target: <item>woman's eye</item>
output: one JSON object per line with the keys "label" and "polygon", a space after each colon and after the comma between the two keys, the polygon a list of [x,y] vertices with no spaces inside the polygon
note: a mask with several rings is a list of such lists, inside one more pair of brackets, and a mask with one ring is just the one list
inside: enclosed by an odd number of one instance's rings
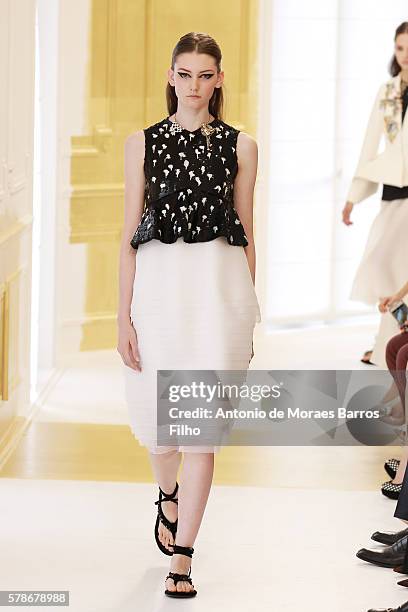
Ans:
{"label": "woman's eye", "polygon": [[[178,72],[179,76],[181,76],[183,78],[187,76],[191,76],[189,74],[181,72]],[[209,79],[214,75],[210,74],[203,74],[205,75],[200,75],[207,79]]]}

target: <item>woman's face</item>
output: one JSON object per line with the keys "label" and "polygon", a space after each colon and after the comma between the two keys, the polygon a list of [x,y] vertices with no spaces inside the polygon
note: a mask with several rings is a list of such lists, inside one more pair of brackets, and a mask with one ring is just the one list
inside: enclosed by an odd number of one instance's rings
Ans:
{"label": "woman's face", "polygon": [[395,42],[395,56],[397,61],[399,65],[402,70],[408,70],[408,33],[404,33],[398,35]]}
{"label": "woman's face", "polygon": [[201,108],[207,108],[215,87],[221,87],[224,77],[224,72],[218,73],[216,67],[215,60],[212,56],[202,53],[190,52],[178,55],[175,63],[174,70],[170,68],[168,72],[169,83],[174,86],[178,102],[188,107]]}

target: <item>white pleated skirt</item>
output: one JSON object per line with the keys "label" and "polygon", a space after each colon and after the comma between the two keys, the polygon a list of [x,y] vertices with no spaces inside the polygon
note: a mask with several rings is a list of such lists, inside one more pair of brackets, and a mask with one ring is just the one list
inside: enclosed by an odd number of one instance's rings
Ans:
{"label": "white pleated skirt", "polygon": [[174,448],[183,452],[218,452],[221,447],[179,446],[161,446],[157,444],[157,370],[247,370],[250,362],[254,326],[262,319],[245,252],[244,247],[230,245],[225,237],[219,237],[211,241],[191,244],[180,238],[173,244],[166,244],[154,239],[138,246],[131,310],[131,320],[137,335],[142,371],[138,371],[123,365],[125,392],[131,430],[141,445],[147,447],[150,452],[161,453]]}
{"label": "white pleated skirt", "polygon": [[377,304],[381,296],[389,296],[397,292],[408,281],[408,198],[390,201],[382,201],[379,213],[375,218],[370,229],[362,259],[355,276],[350,295],[351,299],[364,302],[368,304]]}

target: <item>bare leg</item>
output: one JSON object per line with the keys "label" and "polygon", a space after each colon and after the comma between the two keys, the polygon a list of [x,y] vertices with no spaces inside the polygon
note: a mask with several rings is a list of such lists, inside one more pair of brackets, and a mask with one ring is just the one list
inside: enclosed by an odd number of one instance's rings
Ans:
{"label": "bare leg", "polygon": [[[168,452],[161,454],[150,453],[150,459],[155,478],[162,490],[166,493],[170,494],[174,491],[176,484],[178,471],[182,454],[176,450],[172,450]],[[171,551],[172,549],[169,545],[174,544],[173,536],[169,530],[160,521],[159,526],[159,539],[163,545]],[[163,513],[172,523],[177,519],[178,513],[177,505],[171,501],[162,502]],[[178,495],[174,497],[177,499]]]}
{"label": "bare leg", "polygon": [[389,340],[386,349],[386,358],[387,366],[393,378],[400,395],[401,403],[399,408],[403,415],[405,411],[406,375],[406,371],[408,359],[408,334],[404,332],[396,335]]}
{"label": "bare leg", "polygon": [[[179,487],[179,513],[176,543],[181,546],[193,547],[203,517],[211,486],[214,468],[214,453],[186,452],[184,456],[181,481]],[[191,563],[191,558],[174,553],[171,560],[170,571],[184,574],[188,574]],[[173,580],[169,578],[166,582],[167,590],[188,591],[193,590],[193,586],[186,581],[179,581],[176,588]]]}
{"label": "bare leg", "polygon": [[383,400],[382,401],[384,404],[392,400],[396,399],[399,395],[399,391],[397,386],[394,381],[384,396]]}

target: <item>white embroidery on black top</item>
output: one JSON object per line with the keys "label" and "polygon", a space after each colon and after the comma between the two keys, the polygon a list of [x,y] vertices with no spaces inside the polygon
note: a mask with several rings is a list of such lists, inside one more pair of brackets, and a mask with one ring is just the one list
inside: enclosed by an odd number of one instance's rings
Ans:
{"label": "white embroidery on black top", "polygon": [[238,170],[236,151],[236,144],[239,130],[217,119],[210,123],[217,130],[210,136],[213,148],[208,152],[205,137],[199,128],[193,132],[185,131],[171,133],[171,119],[167,118],[143,130],[145,137],[145,205],[141,220],[130,243],[136,250],[139,244],[155,239],[168,243],[173,243],[181,237],[186,242],[192,243],[212,240],[220,236],[225,237],[232,246],[248,246],[248,241],[233,202],[234,180]]}

